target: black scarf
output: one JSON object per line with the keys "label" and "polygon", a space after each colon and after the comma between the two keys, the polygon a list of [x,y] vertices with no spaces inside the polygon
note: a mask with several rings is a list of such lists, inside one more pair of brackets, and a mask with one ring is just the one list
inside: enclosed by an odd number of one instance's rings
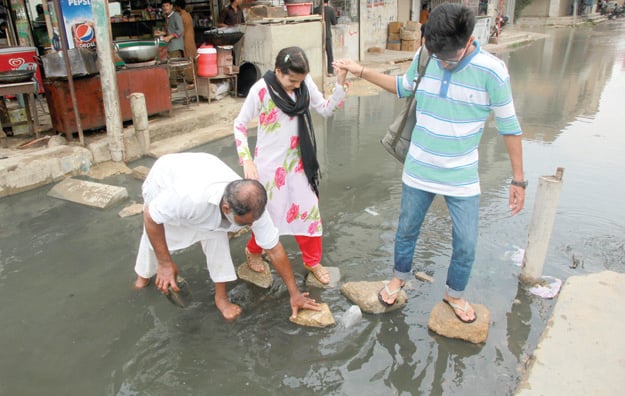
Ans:
{"label": "black scarf", "polygon": [[305,82],[301,83],[299,88],[294,91],[296,97],[295,101],[286,93],[278,81],[274,71],[267,71],[263,77],[268,87],[271,98],[279,109],[289,116],[298,116],[298,131],[300,150],[305,173],[311,187],[317,196],[319,196],[318,185],[320,177],[319,164],[316,155],[316,142],[309,108],[310,102],[310,96]]}

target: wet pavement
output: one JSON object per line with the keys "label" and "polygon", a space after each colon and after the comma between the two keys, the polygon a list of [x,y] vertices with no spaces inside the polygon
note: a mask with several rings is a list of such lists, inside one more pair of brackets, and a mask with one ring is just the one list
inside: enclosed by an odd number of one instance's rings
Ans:
{"label": "wet pavement", "polygon": [[[262,291],[239,280],[229,285],[229,296],[244,309],[241,319],[230,323],[223,321],[213,303],[214,289],[207,274],[201,249],[194,247],[174,255],[193,293],[193,303],[186,309],[177,308],[151,287],[136,293],[132,288],[134,258],[143,224],[140,216],[118,218],[122,206],[99,210],[47,197],[50,185],[0,199],[0,290],[2,326],[0,341],[0,394],[105,394],[109,395],[226,394],[288,395],[419,394],[444,395],[513,394],[547,325],[556,300],[538,298],[518,282],[518,252],[525,244],[539,177],[564,166],[564,185],[543,273],[562,279],[609,270],[625,273],[625,214],[622,210],[623,137],[620,96],[625,86],[625,25],[610,23],[601,26],[549,31],[545,39],[500,56],[509,64],[516,107],[525,133],[524,146],[525,169],[529,184],[525,211],[514,217],[508,216],[507,199],[510,168],[502,141],[491,123],[480,145],[482,190],[478,255],[467,293],[468,299],[487,306],[492,317],[488,340],[479,346],[438,336],[427,330],[429,312],[442,296],[451,243],[450,226],[444,202],[437,199],[428,214],[415,256],[415,269],[433,277],[433,284],[414,279],[407,289],[409,303],[401,310],[383,315],[365,315],[349,328],[338,326],[325,329],[301,328],[289,322],[288,294],[281,281]],[[354,91],[364,95],[349,97],[343,110],[328,120],[314,118],[323,173],[321,209],[324,220],[324,263],[340,267],[344,282],[389,278],[400,193],[401,167],[382,150],[378,140],[400,105],[391,96],[354,83]],[[216,154],[237,170],[238,164],[232,140],[226,137],[191,149]],[[352,305],[338,290],[309,289],[315,298],[326,303],[339,319]],[[140,181],[125,173],[105,178],[105,183],[127,187],[130,201],[140,201]],[[293,240],[283,238],[300,287],[305,289],[302,263]],[[235,263],[243,262],[246,237],[239,237],[230,244]],[[147,157],[128,164],[150,166],[155,159]]]}

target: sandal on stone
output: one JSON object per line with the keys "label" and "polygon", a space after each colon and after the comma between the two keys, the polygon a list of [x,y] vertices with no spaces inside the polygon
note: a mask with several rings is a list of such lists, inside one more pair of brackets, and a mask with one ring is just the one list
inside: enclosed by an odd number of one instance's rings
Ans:
{"label": "sandal on stone", "polygon": [[461,312],[466,315],[469,307],[469,303],[465,300],[465,304],[462,306],[445,299],[442,300],[451,307],[455,315],[461,322],[466,323],[474,323],[477,318],[477,314],[474,309],[474,318],[470,320],[465,320],[455,311],[457,310]]}
{"label": "sandal on stone", "polygon": [[330,282],[330,275],[327,269],[324,267],[319,263],[312,267],[305,264],[304,265],[305,268],[312,273],[315,278],[321,283],[325,285],[329,284]]}
{"label": "sandal on stone", "polygon": [[247,264],[250,269],[255,272],[262,273],[265,269],[265,265],[262,258],[262,254],[255,254],[251,253],[246,247],[245,252],[247,260]]}
{"label": "sandal on stone", "polygon": [[383,298],[381,293],[384,291],[386,292],[389,298],[393,296],[398,294],[404,286],[405,282],[402,282],[399,288],[395,290],[391,291],[388,286],[388,284],[385,284],[383,288],[378,292],[378,299],[381,304],[387,307],[391,307],[392,306],[396,303],[397,299],[397,298],[391,303],[386,302]]}

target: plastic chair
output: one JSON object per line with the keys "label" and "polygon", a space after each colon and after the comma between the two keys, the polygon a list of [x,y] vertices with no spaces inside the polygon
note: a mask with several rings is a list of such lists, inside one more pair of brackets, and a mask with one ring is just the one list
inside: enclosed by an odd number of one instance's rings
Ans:
{"label": "plastic chair", "polygon": [[[34,96],[35,96],[37,102],[39,103],[43,113],[47,114],[49,112],[45,108],[39,94],[39,83],[36,76],[38,68],[38,64],[33,62],[25,62],[16,69],[19,70],[33,70],[34,72],[32,79],[35,84],[35,92]],[[24,104],[23,101],[23,97],[21,94],[18,100],[20,104],[23,108]]]}

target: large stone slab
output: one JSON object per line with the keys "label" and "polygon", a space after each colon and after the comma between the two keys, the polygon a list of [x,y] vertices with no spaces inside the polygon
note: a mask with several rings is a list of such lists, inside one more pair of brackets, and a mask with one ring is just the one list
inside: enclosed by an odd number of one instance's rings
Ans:
{"label": "large stone slab", "polygon": [[69,201],[88,206],[104,209],[112,206],[128,198],[128,193],[126,188],[87,181],[67,178],[54,186],[48,193],[48,196]]}
{"label": "large stone slab", "polygon": [[464,340],[476,344],[483,343],[487,339],[490,321],[490,312],[485,306],[478,304],[471,304],[477,315],[476,321],[472,323],[464,323],[457,318],[452,308],[446,303],[441,301],[434,306],[430,314],[428,324],[428,328],[438,334],[446,337]]}
{"label": "large stone slab", "polygon": [[246,261],[237,268],[237,274],[239,278],[243,280],[251,283],[262,288],[268,288],[272,285],[273,279],[270,270],[269,264],[268,264],[263,257],[263,263],[265,267],[264,272],[257,272],[250,269]]}
{"label": "large stone slab", "polygon": [[337,267],[333,267],[323,266],[327,269],[330,276],[330,281],[327,285],[322,283],[314,276],[312,272],[309,272],[306,277],[306,286],[310,287],[323,288],[327,289],[330,288],[335,288],[338,284],[340,280],[341,276],[340,269]]}
{"label": "large stone slab", "polygon": [[609,271],[596,273],[569,277],[564,284],[538,344],[529,362],[529,368],[514,395],[520,396],[559,395],[625,395],[625,320],[625,287],[625,274]]}
{"label": "large stone slab", "polygon": [[407,304],[407,293],[402,289],[398,294],[395,304],[389,307],[381,304],[378,299],[378,293],[388,281],[361,281],[359,282],[348,282],[343,285],[340,290],[350,301],[359,306],[362,311],[368,313],[377,314],[389,312],[396,310]]}
{"label": "large stone slab", "polygon": [[335,324],[335,320],[330,310],[328,305],[325,303],[320,304],[321,311],[316,311],[304,309],[298,311],[298,315],[294,318],[290,318],[290,321],[299,325],[304,326],[313,327],[317,327],[321,328],[330,326]]}

